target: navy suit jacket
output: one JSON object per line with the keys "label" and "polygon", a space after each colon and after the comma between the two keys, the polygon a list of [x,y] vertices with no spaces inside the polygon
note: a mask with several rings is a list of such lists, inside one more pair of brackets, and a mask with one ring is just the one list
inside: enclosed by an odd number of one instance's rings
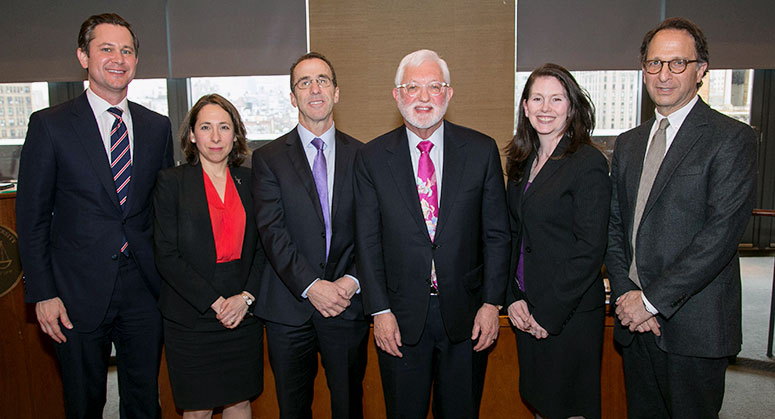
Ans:
{"label": "navy suit jacket", "polygon": [[158,170],[173,165],[170,119],[131,102],[128,107],[132,117],[134,145],[132,176],[128,193],[128,207],[123,210],[119,204],[110,166],[94,115],[85,93],[72,100],[32,114],[21,156],[16,210],[20,252],[24,270],[26,301],[32,303],[56,297],[61,298],[74,325],[82,331],[94,330],[98,326],[108,307],[117,275],[122,237],[126,236],[130,250],[151,293],[158,297],[160,279],[154,265],[152,238],[151,196]]}
{"label": "navy suit jacket", "polygon": [[[741,345],[741,285],[737,248],[754,205],[756,137],[751,127],[718,113],[699,100],[686,117],[663,160],[644,208],[636,244],[638,273],[644,294],[660,313],[656,317],[661,327],[661,336],[656,338],[657,345],[666,352],[695,357],[725,357],[738,353]],[[616,142],[612,165],[612,194],[606,263],[612,290],[611,301],[636,287],[627,274],[633,257],[631,244],[635,203],[650,131],[654,122],[653,118],[642,125],[620,135]],[[625,346],[632,341],[633,336],[618,320],[614,330],[616,340]]]}
{"label": "navy suit jacket", "polygon": [[[356,150],[364,144],[337,129],[335,136],[336,143],[334,179],[331,214],[332,236],[328,259],[326,255],[325,225],[314,179],[297,130],[293,130],[253,152],[252,160],[253,178],[252,185],[256,222],[267,259],[261,278],[256,310],[256,314],[269,321],[294,326],[298,326],[309,320],[315,310],[314,306],[300,295],[316,278],[333,281],[347,274],[360,278],[355,270],[354,231],[353,163]],[[339,315],[347,320],[364,319],[360,293],[351,297],[351,305]]]}
{"label": "navy suit jacket", "polygon": [[430,297],[431,261],[435,261],[442,317],[449,339],[456,343],[470,338],[476,313],[484,302],[499,306],[504,303],[510,250],[510,236],[503,175],[497,145],[493,139],[476,131],[444,121],[444,157],[442,191],[435,240],[431,241],[423,216],[418,195],[405,125],[367,143],[357,154],[355,167],[357,209],[356,213],[358,265],[366,313],[372,314],[389,308],[396,317],[404,344],[414,344],[418,342],[424,328]]}

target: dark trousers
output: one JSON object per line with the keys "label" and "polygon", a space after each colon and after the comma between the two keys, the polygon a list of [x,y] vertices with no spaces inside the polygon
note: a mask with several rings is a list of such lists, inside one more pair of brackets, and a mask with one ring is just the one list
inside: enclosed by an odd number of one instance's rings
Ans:
{"label": "dark trousers", "polygon": [[362,398],[363,394],[362,383],[366,369],[369,323],[365,320],[346,320],[339,317],[325,318],[316,310],[311,319],[301,326],[290,326],[267,321],[266,325],[269,359],[274,376],[281,419],[304,419],[312,417],[311,407],[314,394],[314,382],[317,372],[319,351],[326,376],[331,399],[332,419],[363,418]]}
{"label": "dark trousers", "polygon": [[149,290],[133,259],[121,256],[118,276],[106,315],[96,330],[90,331],[79,330],[77,325],[71,330],[61,327],[68,341],[54,346],[61,365],[66,415],[68,419],[83,418],[102,418],[106,397],[107,373],[112,342],[116,349],[121,418],[161,418],[158,389],[158,375],[161,352],[162,334],[161,316],[156,306],[156,300]]}
{"label": "dark trousers", "polygon": [[419,342],[413,345],[405,344],[398,348],[404,357],[398,358],[377,349],[386,406],[387,418],[397,418],[418,419],[427,417],[431,394],[433,388],[433,418],[452,418],[469,419],[478,417],[487,360],[487,351],[474,352],[473,347],[476,342],[469,339],[458,343],[451,342],[447,336],[442,320],[438,298],[432,295],[423,332]]}
{"label": "dark trousers", "polygon": [[623,348],[623,356],[629,419],[648,418],[717,418],[723,402],[726,369],[728,365],[728,358],[704,358],[683,356],[665,352],[658,347],[652,333],[636,335],[631,345]]}

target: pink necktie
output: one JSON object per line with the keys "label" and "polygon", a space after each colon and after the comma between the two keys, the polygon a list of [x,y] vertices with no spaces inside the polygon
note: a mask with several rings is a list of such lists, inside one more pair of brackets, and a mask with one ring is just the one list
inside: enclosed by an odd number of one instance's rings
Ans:
{"label": "pink necktie", "polygon": [[[420,142],[417,146],[421,153],[418,164],[418,174],[416,178],[416,182],[421,206],[425,222],[431,241],[434,240],[438,217],[438,200],[436,176],[434,165],[430,158],[429,152],[435,144],[427,140]],[[432,267],[431,278],[431,283],[433,288],[438,289],[434,266]]]}

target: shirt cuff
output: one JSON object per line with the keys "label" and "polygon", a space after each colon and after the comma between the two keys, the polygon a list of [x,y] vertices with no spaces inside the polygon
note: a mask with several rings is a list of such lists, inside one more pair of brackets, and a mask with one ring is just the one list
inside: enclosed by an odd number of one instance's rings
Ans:
{"label": "shirt cuff", "polygon": [[375,316],[382,314],[391,313],[391,310],[389,309],[384,309],[386,310],[379,311],[372,314],[372,317]]}
{"label": "shirt cuff", "polygon": [[307,293],[312,286],[318,281],[320,280],[320,278],[316,278],[302,293],[301,296],[306,299],[307,297]]}
{"label": "shirt cuff", "polygon": [[650,314],[655,315],[659,314],[659,312],[649,301],[646,297],[644,293],[641,293],[642,300],[644,304],[645,308]]}
{"label": "shirt cuff", "polygon": [[355,293],[356,294],[360,294],[361,290],[359,280],[353,276],[348,274],[343,275],[353,280],[356,283],[357,289]]}

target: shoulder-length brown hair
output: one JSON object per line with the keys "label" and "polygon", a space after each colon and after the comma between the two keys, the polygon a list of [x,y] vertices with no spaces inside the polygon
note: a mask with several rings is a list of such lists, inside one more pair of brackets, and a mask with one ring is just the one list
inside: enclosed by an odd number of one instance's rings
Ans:
{"label": "shoulder-length brown hair", "polygon": [[239,113],[232,103],[223,97],[217,94],[208,94],[200,98],[188,113],[183,122],[178,133],[181,149],[188,164],[194,164],[199,162],[199,154],[195,143],[191,142],[191,135],[193,132],[198,118],[198,114],[204,106],[211,104],[216,105],[220,107],[229,114],[233,124],[236,140],[228,158],[228,165],[231,167],[237,167],[241,165],[250,154],[247,144],[246,134],[246,130]]}
{"label": "shoulder-length brown hair", "polygon": [[518,121],[516,134],[505,150],[507,155],[507,173],[509,180],[520,182],[522,178],[527,161],[531,154],[538,151],[540,145],[537,133],[525,114],[523,105],[529,97],[532,86],[538,77],[552,77],[556,79],[563,85],[569,99],[568,120],[563,134],[571,139],[569,145],[558,158],[576,152],[583,144],[591,144],[591,134],[595,124],[594,107],[587,92],[581,87],[567,69],[556,64],[548,63],[534,70],[528,78],[518,105]]}

